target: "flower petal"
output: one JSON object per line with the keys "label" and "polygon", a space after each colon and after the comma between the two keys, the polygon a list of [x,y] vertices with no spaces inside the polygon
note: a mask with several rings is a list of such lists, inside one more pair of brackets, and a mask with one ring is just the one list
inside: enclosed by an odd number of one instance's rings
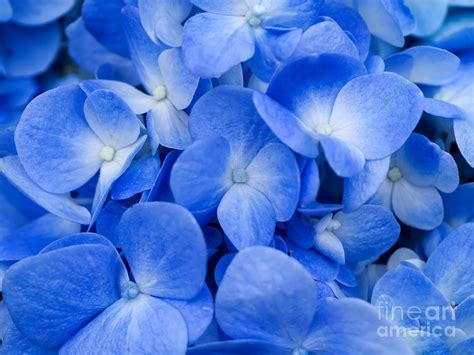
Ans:
{"label": "flower petal", "polygon": [[162,202],[150,202],[134,205],[123,215],[119,226],[120,242],[126,258],[138,287],[141,292],[154,296],[181,299],[191,299],[202,289],[206,272],[206,265],[207,255],[205,242],[200,228],[192,215],[185,209],[179,205]]}

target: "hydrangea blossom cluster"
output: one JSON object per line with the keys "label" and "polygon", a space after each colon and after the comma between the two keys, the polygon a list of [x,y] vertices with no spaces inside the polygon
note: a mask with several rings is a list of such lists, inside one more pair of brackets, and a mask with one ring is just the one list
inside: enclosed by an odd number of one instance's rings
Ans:
{"label": "hydrangea blossom cluster", "polygon": [[471,354],[474,350],[474,0],[373,0],[0,0],[0,352],[11,354]]}

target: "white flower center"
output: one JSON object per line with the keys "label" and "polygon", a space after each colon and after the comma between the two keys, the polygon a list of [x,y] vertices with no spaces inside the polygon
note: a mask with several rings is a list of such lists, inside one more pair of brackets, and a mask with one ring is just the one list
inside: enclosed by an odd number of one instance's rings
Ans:
{"label": "white flower center", "polygon": [[393,182],[396,182],[401,179],[403,175],[402,174],[401,170],[397,167],[394,167],[390,169],[387,175],[388,179]]}
{"label": "white flower center", "polygon": [[140,292],[136,284],[137,283],[131,282],[133,281],[128,281],[128,282],[121,286],[121,297],[124,298],[129,299],[133,299],[137,297]]}
{"label": "white flower center", "polygon": [[316,132],[322,135],[331,135],[333,131],[332,128],[329,123],[320,123],[316,128]]}
{"label": "white flower center", "polygon": [[116,151],[113,147],[109,146],[104,146],[101,151],[100,154],[101,159],[108,162],[113,160],[115,156]]}
{"label": "white flower center", "polygon": [[264,18],[265,8],[264,6],[260,5],[256,5],[249,9],[245,15],[245,17],[248,23],[253,27],[255,27],[260,26]]}
{"label": "white flower center", "polygon": [[238,183],[246,183],[248,180],[248,175],[245,169],[238,168],[232,170],[232,178],[233,182]]}
{"label": "white flower center", "polygon": [[153,96],[157,101],[161,101],[167,98],[167,90],[166,86],[160,85],[153,90]]}

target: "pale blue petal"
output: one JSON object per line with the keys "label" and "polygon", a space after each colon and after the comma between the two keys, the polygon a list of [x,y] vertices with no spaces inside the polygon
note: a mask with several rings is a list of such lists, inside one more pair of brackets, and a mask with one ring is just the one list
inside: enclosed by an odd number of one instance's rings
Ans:
{"label": "pale blue petal", "polygon": [[433,187],[422,187],[416,186],[403,178],[394,184],[392,200],[394,214],[404,223],[415,228],[426,230],[430,230],[439,226],[443,220],[444,210],[442,200],[439,192]]}
{"label": "pale blue petal", "polygon": [[227,190],[232,186],[232,174],[230,166],[230,149],[227,141],[219,137],[212,137],[194,143],[180,155],[173,167],[171,173],[170,182],[170,186],[176,201],[191,210],[202,210],[208,208],[217,206]]}
{"label": "pale blue petal", "polygon": [[241,88],[234,86],[221,86],[212,90],[199,99],[194,106],[190,116],[190,121],[189,125],[192,138],[196,140],[218,135],[224,138],[229,142],[235,165],[234,168],[245,168],[265,144],[276,139],[270,130],[259,117],[252,100],[252,90]]}
{"label": "pale blue petal", "polygon": [[413,329],[437,329],[433,327],[441,327],[441,332],[444,333],[442,328],[454,325],[454,312],[450,304],[431,281],[422,273],[418,270],[401,266],[385,274],[376,284],[372,296],[372,303],[377,309],[381,317],[393,322],[393,325]]}
{"label": "pale blue petal", "polygon": [[453,121],[454,132],[459,149],[464,157],[471,167],[474,166],[474,114],[470,112],[464,119],[458,119]]}
{"label": "pale blue petal", "polygon": [[191,138],[188,125],[189,125],[189,119],[188,114],[184,111],[179,110],[167,99],[158,103],[147,115],[147,122],[148,134],[150,135],[152,143],[152,152],[156,151],[158,144],[169,148],[182,150],[191,144]]}
{"label": "pale blue petal", "polygon": [[262,193],[245,184],[235,184],[226,192],[219,205],[217,211],[217,217],[225,233],[234,246],[240,250],[253,245],[269,245],[273,238],[276,222],[275,213],[271,203]]}
{"label": "pale blue petal", "polygon": [[122,298],[109,307],[73,336],[60,350],[60,354],[84,354],[99,353],[120,354],[124,353],[141,354],[176,354],[185,352],[187,341],[186,323],[180,314],[175,308],[159,299],[142,294],[132,300]]}
{"label": "pale blue petal", "polygon": [[292,56],[292,58],[298,58],[310,55],[324,53],[341,54],[359,59],[359,53],[358,49],[348,36],[337,23],[331,20],[325,20],[310,27],[303,33],[302,38]]}
{"label": "pale blue petal", "polygon": [[346,259],[346,263],[355,263],[363,261],[373,261],[377,259],[394,245],[398,238],[400,233],[400,227],[391,212],[380,206],[365,205],[351,213],[337,212],[332,219],[339,221],[341,225],[339,229],[332,231],[339,239],[344,247]]}
{"label": "pale blue petal", "polygon": [[473,237],[474,229],[474,225],[470,223],[461,226],[449,234],[433,252],[427,262],[424,272],[433,282],[449,301],[452,301],[458,304],[474,293],[474,280],[472,276],[474,272],[474,265],[472,261],[472,257],[474,250],[474,241]]}
{"label": "pale blue petal", "polygon": [[424,103],[424,111],[432,115],[446,118],[459,119],[464,119],[466,115],[463,109],[457,106],[444,101],[431,98],[426,98],[425,96]]}
{"label": "pale blue petal", "polygon": [[218,15],[209,13],[202,13],[194,16],[187,21],[184,26],[183,45],[184,60],[187,66],[194,75],[204,78],[211,78],[220,76],[234,66],[252,57],[255,51],[255,42],[251,27],[247,23],[245,17],[238,17]]}
{"label": "pale blue petal", "polygon": [[78,86],[64,86],[47,92],[37,97],[27,106],[17,127],[15,135],[15,140],[18,154],[26,171],[36,183],[48,191],[58,193],[68,192],[80,187],[96,174],[102,162],[100,154],[103,145],[99,139],[89,127],[83,113],[83,106],[86,96]]}
{"label": "pale blue petal", "polygon": [[447,193],[452,193],[458,187],[460,178],[458,168],[456,162],[452,156],[448,153],[440,149],[439,148],[440,160],[438,176],[435,185],[440,191]]}
{"label": "pale blue petal", "polygon": [[474,295],[471,295],[460,303],[455,309],[456,321],[456,327],[462,329],[466,335],[470,337],[474,337]]}
{"label": "pale blue petal", "polygon": [[345,252],[344,247],[341,242],[333,233],[326,231],[321,232],[316,234],[315,242],[313,248],[320,253],[332,261],[338,264],[345,264]]}
{"label": "pale blue petal", "polygon": [[142,114],[147,112],[157,105],[157,101],[150,96],[142,92],[130,85],[119,81],[109,80],[87,80],[89,81],[84,81],[80,84],[81,88],[88,95],[94,92],[94,91],[103,89],[112,91],[122,98],[132,110],[136,114]]}
{"label": "pale blue petal", "polygon": [[178,48],[174,48],[163,51],[159,57],[159,63],[160,69],[167,92],[167,96],[168,98],[178,110],[183,110],[189,106],[197,89],[199,81],[199,77],[195,76],[189,72],[183,61],[182,51]]}
{"label": "pale blue petal", "polygon": [[114,181],[119,178],[130,165],[133,159],[143,146],[146,140],[146,136],[143,136],[134,143],[121,149],[116,151],[113,161],[104,161],[100,169],[99,177],[96,188],[92,204],[91,218],[90,225],[94,223],[103,206]]}
{"label": "pale blue petal", "polygon": [[150,202],[135,205],[125,212],[119,225],[120,243],[140,292],[154,296],[181,299],[190,299],[197,295],[203,286],[206,273],[206,267],[207,255],[205,242],[200,228],[192,215],[185,209],[178,205],[162,202]]}
{"label": "pale blue petal", "polygon": [[140,125],[138,119],[126,103],[116,94],[111,91],[103,90],[97,90],[90,94],[86,99],[84,105],[84,115],[90,127],[105,145],[109,146],[115,149],[120,149],[134,143],[137,139],[140,133]]}
{"label": "pale blue petal", "polygon": [[433,0],[429,2],[420,2],[416,0],[404,0],[406,6],[408,6],[416,21],[416,27],[414,33],[415,35],[425,37],[434,34],[442,25],[448,10],[448,0]]}
{"label": "pale blue petal", "polygon": [[273,79],[267,91],[268,96],[282,105],[297,116],[304,126],[313,131],[317,130],[318,126],[329,122],[334,103],[338,92],[352,79],[365,73],[365,68],[357,59],[334,54],[323,54],[318,56],[311,56],[293,62],[287,65],[278,72]]}
{"label": "pale blue petal", "polygon": [[352,212],[361,206],[375,194],[385,179],[388,172],[390,161],[390,157],[378,160],[367,160],[364,167],[360,173],[350,178],[344,179],[343,210],[345,212]]}
{"label": "pale blue petal", "polygon": [[416,126],[421,117],[422,112],[423,94],[416,86],[396,74],[388,73],[371,74],[354,79],[342,88],[337,97],[331,117],[330,124],[336,137],[359,148],[369,160],[384,158],[392,153],[402,145]]}
{"label": "pale blue petal", "polygon": [[254,188],[263,194],[271,203],[275,212],[276,221],[286,221],[290,219],[296,208],[299,196],[299,171],[294,154],[282,144],[275,143],[271,143],[262,148],[246,169],[248,176],[248,185]]}
{"label": "pale blue petal", "polygon": [[317,298],[317,290],[316,285],[309,274],[300,264],[283,253],[270,248],[254,247],[242,251],[237,254],[227,270],[216,297],[216,317],[220,326],[225,333],[235,339],[251,339],[267,341],[291,348],[295,347],[303,341],[314,314]]}
{"label": "pale blue petal", "polygon": [[356,354],[383,354],[387,355],[396,354],[411,354],[410,349],[403,339],[392,337],[386,337],[380,336],[380,329],[386,327],[390,327],[388,322],[380,318],[380,316],[374,308],[362,300],[349,298],[345,299],[335,299],[327,298],[319,301],[314,317],[313,322],[305,340],[302,344],[304,348],[316,353],[333,354],[343,354],[348,352]]}
{"label": "pale blue petal", "polygon": [[414,83],[430,85],[443,85],[453,80],[459,66],[460,62],[458,57],[446,50],[429,46],[416,46],[390,56],[385,59],[385,67],[386,71],[398,73]]}
{"label": "pale blue petal", "polygon": [[[309,159],[300,158],[299,162],[301,171],[301,184],[300,191],[299,204],[303,206],[310,204],[316,201],[316,198],[319,191],[320,183],[320,178],[318,166],[315,160]],[[302,168],[301,163],[303,161],[305,161],[304,165]]]}

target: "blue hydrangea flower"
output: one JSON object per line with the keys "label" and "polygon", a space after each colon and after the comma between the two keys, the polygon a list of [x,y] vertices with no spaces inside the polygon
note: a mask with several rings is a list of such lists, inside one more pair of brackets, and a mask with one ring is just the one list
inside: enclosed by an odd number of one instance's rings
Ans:
{"label": "blue hydrangea flower", "polygon": [[407,225],[420,229],[429,230],[437,227],[442,223],[444,211],[442,199],[439,191],[446,192],[453,192],[459,184],[459,178],[457,166],[452,156],[420,134],[414,133],[398,151],[390,157],[380,161],[368,162],[363,172],[355,177],[346,180],[344,194],[344,205],[349,211],[370,198],[370,203],[380,204],[393,211],[397,218]]}
{"label": "blue hydrangea flower", "polygon": [[253,105],[251,90],[230,86],[221,86],[204,95],[194,106],[190,118],[190,132],[195,142],[182,153],[175,163],[171,173],[170,186],[176,201],[192,211],[217,210],[217,217],[225,233],[236,248],[241,249],[251,245],[268,245],[273,238],[276,221],[285,221],[290,219],[296,207],[299,196],[299,172],[295,157],[289,149],[278,142],[270,130],[259,117]]}
{"label": "blue hydrangea flower", "polygon": [[61,87],[47,92],[34,99],[24,111],[15,133],[15,141],[21,163],[32,180],[45,190],[52,193],[67,193],[81,187],[100,171],[93,203],[91,224],[93,223],[99,210],[103,204],[114,181],[123,174],[146,140],[146,136],[141,136],[140,121],[123,100],[110,91],[99,90],[87,96],[77,85]]}
{"label": "blue hydrangea flower", "polygon": [[288,0],[278,1],[268,0],[254,1],[236,0],[225,2],[217,0],[191,0],[194,5],[205,11],[190,18],[184,25],[183,42],[184,59],[186,64],[195,75],[206,78],[219,77],[235,65],[250,59],[249,64],[256,75],[263,80],[268,81],[279,63],[290,55],[300,40],[302,31],[314,23],[322,4],[320,0]]}
{"label": "blue hydrangea flower", "polygon": [[472,327],[474,320],[474,283],[472,277],[474,272],[472,260],[474,249],[474,224],[464,224],[455,230],[436,248],[427,261],[423,271],[405,264],[389,272],[381,278],[375,287],[372,297],[372,303],[379,309],[379,313],[394,322],[398,326],[410,330],[406,335],[407,339],[416,353],[431,353],[435,351],[448,354],[450,347],[455,355],[459,349],[472,349],[472,338],[474,334]]}
{"label": "blue hydrangea flower", "polygon": [[[212,319],[212,298],[204,282],[206,271],[206,249],[201,230],[191,214],[179,206],[166,203],[148,203],[134,206],[125,213],[119,226],[122,250],[130,270],[129,274],[114,247],[106,239],[96,234],[82,234],[62,239],[46,247],[39,255],[25,259],[13,265],[6,273],[3,285],[4,299],[18,334],[31,343],[46,350],[59,350],[65,353],[117,352],[150,353],[184,353],[188,343],[194,342],[204,331]],[[3,350],[15,352],[19,344],[10,341],[6,337]]]}
{"label": "blue hydrangea flower", "polygon": [[330,299],[317,299],[318,290],[316,284],[306,270],[298,263],[280,251],[264,247],[251,247],[237,254],[227,269],[216,296],[216,318],[220,327],[231,340],[201,345],[187,351],[192,354],[227,353],[304,354],[312,352],[331,353],[339,353],[348,349],[356,353],[375,353],[380,354],[409,353],[408,345],[399,339],[384,338],[377,335],[377,327],[387,325],[385,321],[377,318],[377,312],[364,301],[353,299],[338,300]]}
{"label": "blue hydrangea flower", "polygon": [[400,228],[391,212],[380,206],[365,205],[353,212],[349,213],[338,212],[334,214],[329,214],[320,219],[297,214],[287,223],[287,237],[302,250],[295,251],[294,247],[291,254],[304,265],[310,265],[309,269],[314,271],[315,276],[325,273],[316,266],[320,261],[315,259],[322,258],[317,254],[321,254],[333,262],[340,265],[354,265],[361,262],[368,263],[376,260],[394,244],[399,236]]}
{"label": "blue hydrangea flower", "polygon": [[308,157],[317,157],[321,144],[327,160],[337,175],[346,177],[355,175],[363,169],[366,160],[379,159],[391,154],[403,144],[418,122],[421,116],[423,95],[415,85],[392,73],[367,74],[365,67],[356,59],[340,55],[324,54],[305,58],[292,62],[279,71],[273,78],[266,95],[255,91],[254,102],[260,115],[273,131],[275,135],[296,152]]}
{"label": "blue hydrangea flower", "polygon": [[184,65],[180,48],[167,49],[162,43],[158,45],[152,42],[145,32],[140,23],[137,9],[127,5],[124,10],[127,22],[127,38],[130,44],[131,55],[139,76],[147,94],[140,91],[122,82],[100,80],[96,81],[89,81],[82,84],[83,89],[88,93],[101,88],[112,90],[124,99],[137,114],[147,113],[146,122],[153,153],[159,145],[176,149],[185,149],[191,142],[188,126],[188,114],[184,111],[191,103],[198,87],[199,78],[191,74]]}

